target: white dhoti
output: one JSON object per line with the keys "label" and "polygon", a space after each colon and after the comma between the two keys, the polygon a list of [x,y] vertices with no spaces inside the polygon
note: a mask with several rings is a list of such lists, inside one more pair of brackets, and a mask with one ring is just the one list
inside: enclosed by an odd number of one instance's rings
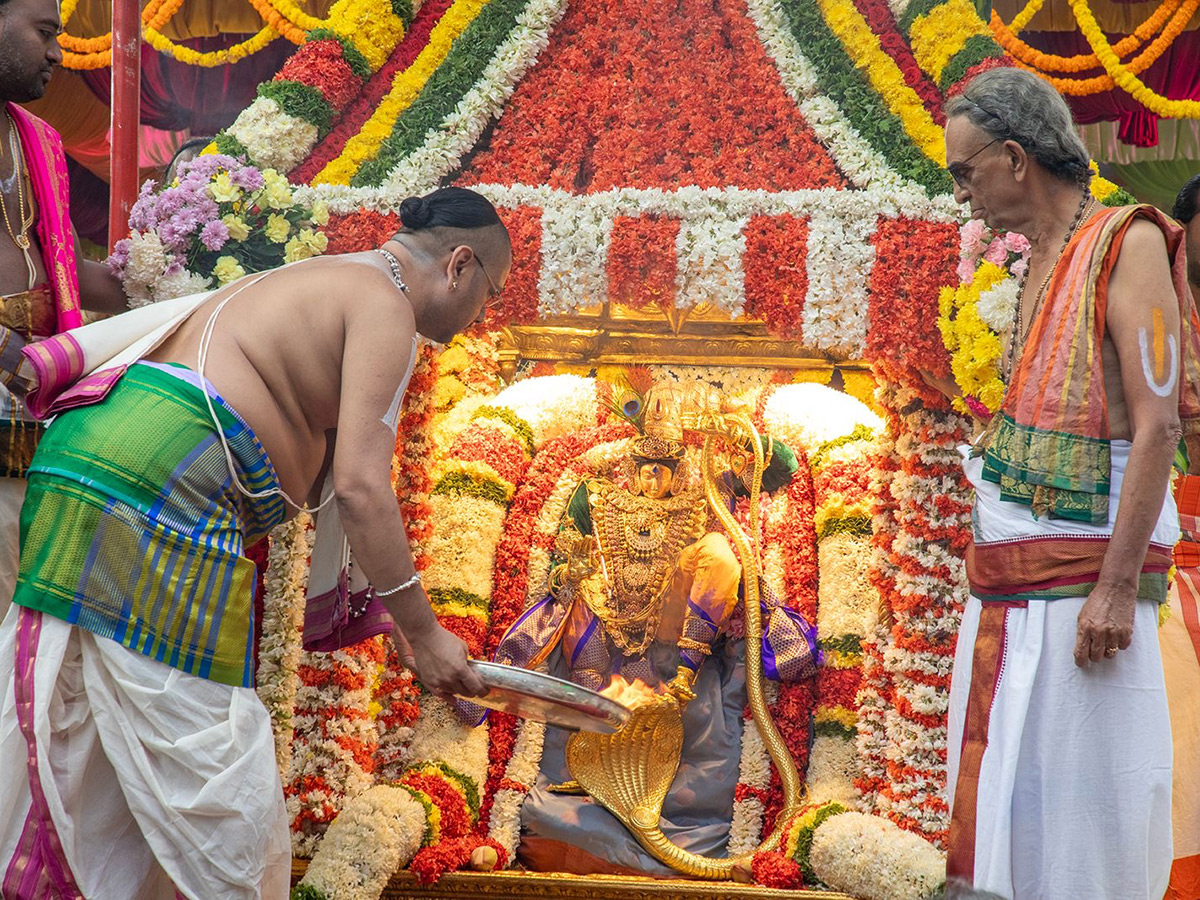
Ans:
{"label": "white dhoti", "polygon": [[188,675],[53,617],[14,606],[0,628],[0,773],[0,893],[6,900],[85,897],[112,900],[279,898],[288,896],[291,855],[287,823],[268,714],[252,689],[233,687]]}
{"label": "white dhoti", "polygon": [[[1078,669],[1073,657],[1079,615],[1085,596],[1003,603],[969,599],[959,633],[950,697],[948,737],[948,788],[952,819],[949,843],[950,873],[1010,900],[1162,900],[1171,867],[1171,732],[1157,632],[1157,604],[1138,601],[1131,646],[1114,657]],[[979,479],[980,460],[968,460],[966,469],[977,490],[975,529],[978,543],[1093,539],[1111,534],[1129,444],[1113,441],[1111,512],[1108,528],[1058,520],[1034,520],[1028,507],[999,499],[999,486]],[[1178,531],[1174,502],[1167,497],[1150,543],[1169,549]]]}

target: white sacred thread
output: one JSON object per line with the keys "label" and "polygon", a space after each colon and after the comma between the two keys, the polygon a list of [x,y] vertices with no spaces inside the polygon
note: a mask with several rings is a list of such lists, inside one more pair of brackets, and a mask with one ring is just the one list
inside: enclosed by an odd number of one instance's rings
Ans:
{"label": "white sacred thread", "polygon": [[418,337],[414,335],[412,345],[410,357],[405,375],[400,383],[385,415],[380,421],[395,434],[398,430],[398,426],[402,404],[408,384],[414,369],[418,350]]}
{"label": "white sacred thread", "polygon": [[1148,344],[1146,328],[1139,328],[1138,334],[1140,354],[1144,377],[1151,390],[1159,397],[1167,397],[1172,393],[1177,383],[1179,368],[1178,352],[1176,339],[1174,335],[1166,335],[1169,356],[1168,377],[1164,385],[1158,384],[1153,373]]}

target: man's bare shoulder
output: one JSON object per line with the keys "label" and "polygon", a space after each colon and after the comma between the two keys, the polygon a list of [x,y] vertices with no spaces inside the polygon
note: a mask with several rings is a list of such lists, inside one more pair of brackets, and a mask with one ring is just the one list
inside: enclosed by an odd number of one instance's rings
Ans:
{"label": "man's bare shoulder", "polygon": [[1166,238],[1161,228],[1152,220],[1139,216],[1130,223],[1120,247],[1116,263],[1118,267],[1138,273],[1169,266]]}

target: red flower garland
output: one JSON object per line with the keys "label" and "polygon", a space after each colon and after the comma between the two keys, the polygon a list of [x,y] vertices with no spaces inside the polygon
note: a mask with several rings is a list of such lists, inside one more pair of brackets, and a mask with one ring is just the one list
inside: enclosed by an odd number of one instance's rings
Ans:
{"label": "red flower garland", "polygon": [[[572,193],[627,187],[671,189],[683,185],[781,190],[846,186],[843,178],[786,91],[743,5],[733,0],[649,0],[629,7],[613,4],[571,4],[533,69],[520,81],[487,146],[474,157],[467,178],[476,183],[545,185]],[[648,60],[650,65],[632,65],[630,60]]]}
{"label": "red flower garland", "polygon": [[385,214],[368,210],[361,210],[345,215],[331,214],[328,223],[322,229],[328,240],[327,254],[331,255],[358,252],[379,247],[400,229],[400,218],[393,214]]}
{"label": "red flower garland", "polygon": [[496,851],[498,859],[496,869],[501,869],[507,866],[507,852],[497,841],[475,835],[440,840],[437,845],[420,849],[409,864],[409,869],[421,885],[431,885],[441,878],[446,872],[459,870],[465,866],[476,849],[487,845]]}
{"label": "red flower garland", "polygon": [[357,135],[391,88],[396,74],[411,66],[428,42],[431,31],[451,4],[453,0],[427,0],[415,16],[407,32],[387,61],[365,84],[352,105],[346,109],[337,124],[312,151],[307,159],[291,173],[290,179],[295,183],[309,184],[330,162],[341,154],[349,140]]}
{"label": "red flower garland", "polygon": [[346,106],[362,89],[363,81],[351,68],[344,58],[342,45],[337,40],[327,39],[307,43],[286,61],[273,80],[278,81],[291,81],[313,87],[319,91],[335,112]]}
{"label": "red flower garland", "polygon": [[790,890],[800,889],[804,886],[802,869],[799,864],[779,851],[769,851],[755,854],[752,859],[752,873],[755,883],[770,888]]}
{"label": "red flower garland", "polygon": [[675,276],[675,244],[680,225],[678,219],[655,216],[630,217],[618,215],[613,222],[608,256],[609,296],[611,300],[635,309],[653,305],[666,309],[674,306],[676,289]]}
{"label": "red flower garland", "polygon": [[471,826],[470,814],[465,799],[459,789],[453,785],[442,775],[432,775],[413,770],[402,776],[401,784],[424,793],[436,807],[439,813],[439,833],[438,844],[467,834]]}
{"label": "red flower garland", "polygon": [[538,318],[539,291],[538,287],[541,267],[542,212],[540,208],[523,206],[515,209],[500,209],[499,213],[507,228],[511,240],[513,264],[499,306],[487,314],[486,325],[493,328],[508,324],[534,323]]}
{"label": "red flower garland", "polygon": [[786,337],[800,338],[804,305],[808,287],[806,266],[808,227],[806,219],[788,215],[752,217],[744,230],[746,245],[743,261],[746,300],[744,314],[765,320],[771,333]]}
{"label": "red flower garland", "polygon": [[872,240],[877,260],[871,271],[869,321],[865,356],[874,363],[890,362],[897,374],[904,373],[911,380],[919,369],[940,374],[949,374],[949,359],[937,328],[930,325],[937,319],[939,288],[956,282],[959,236],[957,226],[951,224],[902,219],[880,219]]}
{"label": "red flower garland", "polygon": [[907,38],[899,31],[896,21],[886,0],[854,0],[855,4],[877,36],[883,49],[899,68],[907,85],[917,93],[926,109],[937,124],[944,127],[945,119],[943,107],[944,102],[940,89],[925,74],[915,59]]}

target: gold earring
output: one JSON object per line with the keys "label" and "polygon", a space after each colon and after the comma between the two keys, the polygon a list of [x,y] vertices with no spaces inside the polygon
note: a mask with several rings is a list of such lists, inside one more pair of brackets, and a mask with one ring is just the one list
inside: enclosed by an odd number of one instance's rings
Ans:
{"label": "gold earring", "polygon": [[458,285],[458,281],[453,281],[452,284],[451,288],[452,290],[457,289]]}

